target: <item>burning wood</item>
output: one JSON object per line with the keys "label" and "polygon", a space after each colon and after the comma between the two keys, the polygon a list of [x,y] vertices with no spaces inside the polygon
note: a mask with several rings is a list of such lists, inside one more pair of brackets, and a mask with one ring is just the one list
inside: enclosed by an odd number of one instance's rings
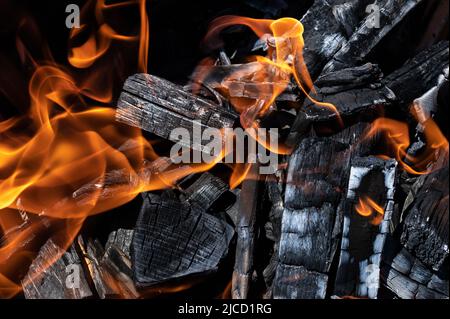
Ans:
{"label": "burning wood", "polygon": [[[29,84],[30,110],[15,119],[0,110],[0,297],[12,297],[22,290],[25,298],[145,298],[164,293],[189,294],[192,287],[196,294],[244,299],[255,298],[297,299],[352,298],[418,298],[448,299],[448,70],[448,33],[443,32],[449,14],[437,11],[449,5],[417,0],[316,0],[298,4],[248,0],[243,3],[250,12],[266,15],[266,20],[239,16],[223,16],[212,21],[201,46],[207,56],[195,67],[191,60],[199,35],[183,40],[183,59],[177,51],[163,52],[170,64],[159,64],[157,51],[147,71],[148,25],[145,0],[139,2],[140,32],[136,35],[120,34],[120,22],[109,25],[104,10],[118,10],[136,3],[131,1],[118,5],[96,3],[95,22],[100,28],[90,35],[90,26],[71,33],[68,57],[71,68],[61,68],[45,53],[49,65],[39,65],[27,50],[29,44],[17,38],[18,56],[14,59],[24,64],[23,69],[36,68]],[[223,161],[231,152],[221,140],[219,154],[212,155],[211,140],[204,140],[204,132],[223,132],[242,128],[249,145],[232,144],[232,162]],[[119,45],[111,61],[106,58],[112,41],[137,43],[138,59],[128,62]],[[172,25],[163,27],[154,38],[178,47]],[[0,90],[0,101],[19,101],[9,84]],[[175,158],[183,150],[203,158],[180,164]],[[403,32],[413,25],[427,27],[419,32],[416,26],[406,38]],[[270,157],[270,172],[262,170],[264,157]],[[210,18],[209,8],[195,7],[195,13],[205,10],[205,22]],[[186,132],[193,139],[180,138],[180,131]],[[167,150],[177,142],[179,151]],[[120,82],[110,73],[117,69]],[[103,106],[112,104],[117,97],[117,108]],[[258,135],[272,128],[276,133]],[[207,153],[214,161],[202,161]],[[290,18],[301,11],[302,19]],[[426,8],[425,18],[417,19]],[[29,256],[36,256],[29,267]]]}

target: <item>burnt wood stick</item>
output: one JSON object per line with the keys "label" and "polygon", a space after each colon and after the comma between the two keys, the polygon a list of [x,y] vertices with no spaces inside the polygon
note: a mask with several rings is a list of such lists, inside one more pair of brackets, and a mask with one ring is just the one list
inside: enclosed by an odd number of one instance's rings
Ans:
{"label": "burnt wood stick", "polygon": [[[146,74],[135,74],[127,79],[124,85],[123,90],[119,98],[116,119],[120,122],[146,130],[158,136],[181,144],[198,151],[211,152],[204,146],[211,141],[203,141],[199,135],[200,142],[193,138],[195,125],[201,134],[207,128],[215,128],[219,129],[233,127],[238,117],[236,113],[221,107],[207,100],[185,91],[179,86],[158,77]],[[187,129],[193,141],[180,141],[178,136],[171,136],[172,131],[177,128]]]}
{"label": "burnt wood stick", "polygon": [[110,247],[114,246],[121,250],[129,259],[130,257],[130,251],[131,243],[134,231],[130,229],[123,229],[121,228],[117,230],[110,233],[108,237],[105,247],[106,252]]}
{"label": "burnt wood stick", "polygon": [[91,202],[93,196],[102,200],[114,197],[116,193],[115,188],[122,187],[129,189],[131,193],[137,186],[144,184],[150,184],[153,178],[157,178],[156,176],[170,167],[172,163],[171,159],[166,157],[161,157],[153,161],[145,161],[143,164],[141,169],[136,172],[136,174],[130,174],[129,169],[120,169],[109,171],[103,176],[93,181],[82,186],[72,194],[72,198],[76,200],[80,205],[87,204]]}
{"label": "burnt wood stick", "polygon": [[239,213],[236,227],[237,239],[235,262],[232,280],[232,289],[231,293],[233,299],[246,299],[249,291],[249,284],[253,270],[253,259],[255,240],[255,231],[256,213],[259,189],[259,164],[252,164],[247,176],[251,176],[243,182],[239,200]]}
{"label": "burnt wood stick", "polygon": [[339,50],[327,64],[322,72],[327,73],[332,71],[339,70],[354,65],[358,65],[364,62],[367,56],[378,43],[413,9],[423,0],[378,0],[373,3],[372,10],[369,6],[369,12],[358,28],[342,46]]}
{"label": "burnt wood stick", "polygon": [[77,244],[84,257],[84,266],[92,281],[95,287],[96,292],[101,299],[110,298],[134,299],[140,297],[132,279],[131,262],[124,252],[115,244],[109,245],[106,252],[98,240],[88,240],[86,245],[82,237],[78,235]]}
{"label": "burnt wood stick", "polygon": [[90,289],[78,255],[73,246],[66,252],[49,239],[42,247],[30,266],[27,274],[22,281],[23,292],[26,299],[79,299],[91,297],[93,292]]}
{"label": "burnt wood stick", "polygon": [[[333,292],[339,297],[348,296],[362,297],[374,299],[378,297],[378,291],[380,284],[380,262],[385,240],[389,232],[394,205],[394,195],[397,164],[395,160],[383,160],[373,157],[366,157],[362,158],[353,158],[350,173],[348,190],[344,204],[344,218],[339,263]],[[378,212],[372,207],[368,216],[363,216],[356,210],[361,208],[360,201],[364,201],[365,211],[370,207],[367,199],[371,200],[382,208],[383,213]]]}
{"label": "burnt wood stick", "polygon": [[382,80],[382,84],[390,88],[396,95],[398,103],[408,112],[410,104],[415,98],[420,96],[436,85],[436,82],[443,69],[449,65],[449,45],[448,41],[441,41],[430,48],[421,52],[407,62],[401,67],[387,76]]}
{"label": "burnt wood stick", "polygon": [[216,270],[219,262],[227,253],[229,243],[234,233],[232,227],[220,218],[204,212],[186,202],[175,199],[166,199],[150,193],[144,193],[144,200],[134,231],[131,249],[132,265],[136,286],[140,288],[146,287],[172,279],[179,278],[189,275],[212,272]]}

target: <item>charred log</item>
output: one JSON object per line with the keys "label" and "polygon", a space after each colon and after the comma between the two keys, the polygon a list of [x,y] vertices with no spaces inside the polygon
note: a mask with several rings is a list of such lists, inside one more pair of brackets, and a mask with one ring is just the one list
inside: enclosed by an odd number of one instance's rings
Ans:
{"label": "charred log", "polygon": [[187,202],[181,202],[177,200],[164,200],[155,194],[146,193],[144,198],[144,202],[135,227],[131,250],[134,279],[137,286],[142,287],[153,285],[164,281],[189,275],[216,271],[219,261],[227,252],[229,242],[233,234],[232,228],[223,220],[190,206]]}
{"label": "charred log", "polygon": [[[206,128],[224,128],[233,126],[237,118],[236,114],[206,100],[185,91],[180,87],[170,82],[148,74],[137,74],[128,78],[124,85],[123,90],[118,102],[117,120],[124,123],[141,128],[163,138],[179,143],[186,147],[190,147],[195,150],[210,152],[204,148],[211,141],[203,141],[199,142],[179,140],[179,136],[171,136],[172,131],[177,128],[187,129],[191,136],[201,135]],[[199,133],[194,135],[194,127],[198,128]]]}

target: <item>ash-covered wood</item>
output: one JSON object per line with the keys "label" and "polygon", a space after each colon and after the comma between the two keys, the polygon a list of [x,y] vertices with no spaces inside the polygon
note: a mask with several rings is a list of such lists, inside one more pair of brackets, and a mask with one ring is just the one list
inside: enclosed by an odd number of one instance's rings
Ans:
{"label": "ash-covered wood", "polygon": [[246,299],[249,291],[249,284],[253,269],[253,258],[255,242],[255,231],[256,213],[260,183],[258,178],[259,174],[259,164],[250,164],[252,165],[249,171],[250,178],[243,182],[239,200],[239,213],[236,228],[237,236],[237,240],[235,262],[232,283],[232,299]]}
{"label": "ash-covered wood", "polygon": [[146,193],[139,217],[135,226],[131,252],[134,277],[135,282],[138,287],[143,287],[156,284],[168,280],[194,274],[210,272],[216,270],[220,260],[227,253],[229,243],[233,234],[232,227],[219,218],[198,209],[186,202],[181,202],[175,199],[164,199],[154,194]]}
{"label": "ash-covered wood", "polygon": [[195,150],[210,153],[205,147],[210,141],[185,141],[176,136],[171,135],[172,131],[177,128],[187,129],[191,137],[198,134],[194,134],[197,129],[200,133],[199,139],[206,128],[224,128],[233,126],[237,118],[235,113],[185,91],[180,87],[170,82],[152,75],[144,74],[135,74],[127,79],[124,85],[122,93],[119,99],[116,119],[121,122],[141,128],[163,138],[179,143],[186,147],[190,147]]}
{"label": "ash-covered wood", "polygon": [[54,243],[50,238],[41,248],[38,255],[31,264],[27,274],[22,281],[23,292],[26,299],[81,299],[90,297],[93,295],[90,289],[78,255],[73,245],[67,253]]}
{"label": "ash-covered wood", "polygon": [[[344,203],[344,216],[339,263],[334,288],[334,294],[340,297],[347,296],[364,297],[373,299],[377,298],[380,281],[379,277],[381,256],[386,238],[390,231],[390,222],[393,212],[396,168],[397,164],[395,160],[383,160],[373,157],[353,158],[350,174],[346,199]],[[383,213],[373,210],[369,216],[363,216],[357,212],[355,207],[367,197],[382,208]]]}

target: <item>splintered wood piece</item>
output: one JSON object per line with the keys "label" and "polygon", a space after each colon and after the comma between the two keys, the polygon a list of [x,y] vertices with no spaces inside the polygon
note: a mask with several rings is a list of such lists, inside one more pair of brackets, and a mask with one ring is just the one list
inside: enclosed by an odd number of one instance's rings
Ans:
{"label": "splintered wood piece", "polygon": [[225,192],[229,190],[228,185],[221,179],[207,172],[205,172],[191,185],[185,190],[186,200],[193,205],[197,205],[202,210],[208,210]]}
{"label": "splintered wood piece", "polygon": [[164,171],[172,164],[171,158],[161,157],[151,162],[144,162],[141,169],[135,174],[130,174],[130,169],[118,169],[107,172],[105,175],[93,181],[82,186],[72,194],[72,198],[76,200],[79,205],[87,205],[91,204],[92,200],[106,200],[117,195],[117,188],[119,187],[127,189],[132,193],[139,185],[151,183],[152,178],[155,178],[155,175]]}
{"label": "splintered wood piece", "polygon": [[423,0],[382,0],[374,3],[375,5],[370,11],[366,13],[366,17],[351,36],[339,49],[328,64],[324,68],[325,73],[340,69],[363,62],[364,60],[372,50],[398,23],[404,19],[407,14],[419,4]]}
{"label": "splintered wood piece", "polygon": [[239,200],[239,213],[236,227],[237,237],[236,253],[234,269],[232,280],[232,289],[231,293],[233,299],[246,299],[248,294],[249,287],[249,283],[253,270],[253,259],[255,240],[255,231],[256,211],[258,199],[259,187],[259,164],[252,164],[248,176],[252,176],[243,182]]}
{"label": "splintered wood piece", "polygon": [[[210,141],[201,140],[201,135],[206,128],[232,128],[238,117],[237,114],[185,91],[180,87],[168,81],[149,74],[135,74],[127,79],[119,99],[116,119],[120,122],[146,130],[158,136],[181,144],[192,149],[209,153],[211,151],[205,147]],[[190,133],[191,141],[180,141],[178,134],[172,135],[172,131],[177,128],[185,129]],[[193,139],[198,129],[200,137]]]}
{"label": "splintered wood piece", "polygon": [[449,299],[449,284],[448,279],[443,279],[411,254],[403,247],[387,264],[383,257],[381,272],[381,276],[384,285],[398,297],[402,299]]}
{"label": "splintered wood piece", "polygon": [[97,240],[89,240],[86,245],[81,236],[78,236],[77,243],[84,255],[87,272],[89,273],[98,295],[101,299],[110,298],[134,299],[139,297],[132,279],[131,263],[124,253],[115,245],[110,246],[106,252]]}
{"label": "splintered wood piece", "polygon": [[382,80],[382,83],[391,89],[395,94],[400,105],[404,106],[405,110],[408,110],[412,101],[423,94],[436,85],[436,81],[444,68],[448,66],[449,62],[449,45],[448,41],[442,41],[428,49],[421,52],[407,62],[400,68],[390,74]]}
{"label": "splintered wood piece", "polygon": [[229,243],[233,235],[233,228],[223,220],[190,206],[188,202],[181,202],[175,199],[164,200],[157,195],[146,193],[139,217],[135,226],[131,252],[134,277],[137,287],[143,287],[153,285],[171,279],[183,277],[189,275],[210,272],[216,270],[220,260],[226,255]]}
{"label": "splintered wood piece", "polygon": [[87,282],[79,257],[73,246],[66,252],[49,239],[40,250],[38,255],[35,260],[31,264],[27,274],[22,281],[22,285],[25,298],[30,299],[79,299],[91,297],[92,293]]}
{"label": "splintered wood piece", "polygon": [[[340,297],[347,296],[364,297],[372,299],[377,298],[380,284],[380,261],[386,237],[390,232],[390,221],[393,213],[394,201],[395,180],[397,163],[395,160],[384,160],[373,157],[353,158],[349,179],[347,195],[344,204],[344,217],[340,255],[334,290],[335,295]],[[379,206],[383,211],[377,211],[370,204],[369,200]],[[356,210],[362,209],[362,201],[367,211],[360,213]],[[362,217],[361,213],[368,214]]]}
{"label": "splintered wood piece", "polygon": [[130,258],[130,249],[133,235],[134,231],[133,230],[123,229],[119,229],[116,231],[111,232],[109,236],[108,237],[107,242],[105,246],[105,249],[107,252],[110,247],[115,246],[121,250],[124,254]]}
{"label": "splintered wood piece", "polygon": [[443,267],[445,267],[445,261],[448,260],[449,250],[448,246],[449,234],[449,187],[448,189],[449,178],[448,161],[444,167],[429,174],[421,176],[416,183],[421,185],[418,189],[415,194],[411,194],[412,200],[403,213],[404,219],[401,225],[402,229],[401,242],[404,247],[428,267],[435,271],[439,271]]}

